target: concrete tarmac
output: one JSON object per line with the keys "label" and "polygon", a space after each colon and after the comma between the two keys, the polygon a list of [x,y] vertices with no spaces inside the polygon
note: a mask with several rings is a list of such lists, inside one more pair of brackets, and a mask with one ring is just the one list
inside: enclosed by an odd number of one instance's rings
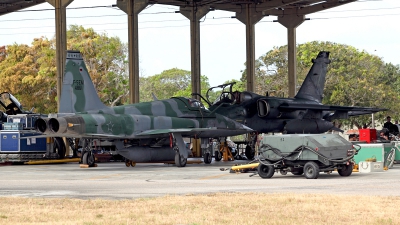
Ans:
{"label": "concrete tarmac", "polygon": [[126,167],[124,163],[99,163],[98,167],[88,168],[80,168],[78,163],[39,165],[17,165],[0,167],[0,196],[18,196],[29,197],[95,199],[93,198],[112,199],[128,199],[169,195],[180,195],[222,192],[234,192],[238,193],[247,192],[282,193],[306,193],[385,196],[400,196],[400,164],[395,164],[393,168],[383,172],[367,173],[354,173],[348,177],[342,177],[336,172],[329,174],[321,173],[318,179],[307,179],[303,176],[295,176],[290,173],[283,175],[276,173],[269,179],[262,179],[258,175],[249,176],[253,173],[231,173],[227,170],[222,172],[219,168],[229,168],[235,164],[244,164],[248,161],[235,161],[231,162],[214,162],[208,165],[202,164],[189,164],[185,167],[181,168],[165,164],[138,164],[134,167]]}

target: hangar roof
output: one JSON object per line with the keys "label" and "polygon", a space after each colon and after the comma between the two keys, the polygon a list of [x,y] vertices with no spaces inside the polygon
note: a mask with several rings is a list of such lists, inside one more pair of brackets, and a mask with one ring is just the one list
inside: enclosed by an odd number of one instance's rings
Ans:
{"label": "hangar roof", "polygon": [[27,8],[33,6],[46,2],[45,0],[0,0],[0,16],[5,14],[13,12]]}
{"label": "hangar roof", "polygon": [[[303,8],[320,6],[322,8],[331,8],[325,6],[328,4],[334,4],[351,2],[351,0],[289,0],[284,1],[280,0],[149,0],[149,4],[162,4],[180,6],[191,6],[195,5],[199,6],[203,6],[210,5],[208,6],[223,5],[236,5],[256,3],[257,4],[274,4],[278,5],[282,4],[280,10],[290,9],[297,8]],[[0,16],[9,13],[24,9],[33,6],[46,2],[46,0],[0,0]],[[123,2],[128,0],[116,0],[116,2],[119,1]],[[285,4],[285,2],[293,2],[290,4]]]}

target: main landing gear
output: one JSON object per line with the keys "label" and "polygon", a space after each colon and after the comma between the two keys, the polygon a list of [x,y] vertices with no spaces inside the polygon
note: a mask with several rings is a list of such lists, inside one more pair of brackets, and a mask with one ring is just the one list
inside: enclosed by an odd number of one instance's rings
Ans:
{"label": "main landing gear", "polygon": [[177,151],[175,155],[175,165],[178,167],[185,167],[187,163],[187,158],[184,157],[180,155],[178,151]]}
{"label": "main landing gear", "polygon": [[81,164],[85,164],[89,166],[90,167],[94,167],[95,165],[95,158],[90,146],[91,146],[90,144],[91,140],[89,139],[83,139],[83,143],[82,150],[81,160],[80,162]]}
{"label": "main landing gear", "polygon": [[184,142],[182,137],[180,133],[171,133],[170,140],[174,150],[175,150],[175,165],[178,167],[185,167],[187,163],[187,159],[189,155],[188,150],[187,150]]}
{"label": "main landing gear", "polygon": [[134,167],[136,166],[136,162],[130,160],[126,160],[125,163],[126,167],[131,167],[129,166]]}

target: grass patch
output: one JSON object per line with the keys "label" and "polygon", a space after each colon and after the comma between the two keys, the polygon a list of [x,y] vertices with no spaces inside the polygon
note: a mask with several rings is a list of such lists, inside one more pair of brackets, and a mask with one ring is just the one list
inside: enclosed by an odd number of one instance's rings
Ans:
{"label": "grass patch", "polygon": [[374,224],[378,225],[387,224],[400,224],[398,205],[400,204],[400,197],[362,196],[315,194],[294,194],[236,193],[219,193],[206,195],[168,196],[153,198],[126,200],[114,200],[93,199],[89,200],[69,199],[0,197],[0,224],[145,224],[190,224],[194,225],[213,224],[300,224]]}

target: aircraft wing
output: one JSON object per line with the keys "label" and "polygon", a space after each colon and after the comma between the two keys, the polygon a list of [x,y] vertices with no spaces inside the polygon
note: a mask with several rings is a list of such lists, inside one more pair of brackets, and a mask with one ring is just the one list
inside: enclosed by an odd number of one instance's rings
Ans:
{"label": "aircraft wing", "polygon": [[375,113],[381,111],[387,111],[387,109],[384,110],[375,111],[371,111],[373,112],[367,110],[361,111],[352,111],[348,112],[348,115],[351,116],[356,116],[370,114]]}
{"label": "aircraft wing", "polygon": [[305,103],[301,104],[297,103],[287,103],[279,106],[278,109],[282,111],[307,110],[307,111],[303,116],[304,119],[311,115],[314,116],[316,111],[320,111],[324,112],[323,115],[323,119],[328,120],[326,121],[331,121],[335,119],[346,119],[350,116],[358,116],[363,115],[370,114],[382,111],[386,111],[388,109],[381,108],[363,107],[341,106],[337,106],[317,104],[309,104]]}
{"label": "aircraft wing", "polygon": [[37,135],[22,137],[18,138],[20,139],[39,138],[58,137],[77,138],[99,138],[108,139],[106,138],[120,139],[124,138],[123,136],[119,135],[99,134],[93,133],[88,133],[83,135],[69,134],[55,134],[57,133],[51,134],[44,134],[37,132]]}
{"label": "aircraft wing", "polygon": [[305,104],[291,103],[289,104],[283,104],[278,107],[278,109],[283,110],[308,110],[306,109],[311,110],[332,111],[342,111],[349,112],[349,116],[355,116],[374,113],[382,111],[387,111],[387,109],[381,108],[364,107],[348,106],[335,106],[331,105],[313,104]]}
{"label": "aircraft wing", "polygon": [[179,133],[183,135],[184,136],[188,135],[200,137],[218,137],[235,136],[241,134],[245,131],[249,132],[253,131],[253,130],[245,126],[242,127],[245,129],[223,129],[214,127],[208,128],[194,128],[172,129],[161,129],[147,130],[137,134],[134,135],[137,136],[157,136],[168,135],[171,133]]}
{"label": "aircraft wing", "polygon": [[331,110],[338,111],[347,111],[350,117],[351,116],[356,116],[360,115],[376,113],[382,111],[387,111],[387,109],[381,108],[362,107],[349,107],[335,106],[331,106]]}
{"label": "aircraft wing", "polygon": [[140,136],[155,135],[163,134],[176,133],[182,133],[191,132],[195,129],[158,129],[154,130],[147,130],[140,133],[136,134],[136,136]]}
{"label": "aircraft wing", "polygon": [[329,106],[320,104],[309,104],[287,103],[283,103],[285,104],[281,104],[278,108],[280,110],[286,111],[303,110],[320,110],[327,111],[329,110]]}
{"label": "aircraft wing", "polygon": [[[128,137],[133,139],[138,138],[146,138],[163,137],[167,136],[172,133],[179,134],[183,136],[195,136],[199,138],[203,137],[206,138],[234,136],[242,134],[248,132],[248,133],[254,131],[243,124],[243,129],[223,129],[214,127],[206,128],[191,128],[169,129],[157,129],[147,130],[137,133],[134,136]],[[69,133],[57,134],[58,133],[50,134],[42,134],[38,133],[38,135],[34,138],[51,137],[58,137],[81,138],[90,138],[113,139],[123,139],[127,137],[122,134],[118,135],[96,133],[74,134]],[[34,136],[29,136],[30,139]]]}
{"label": "aircraft wing", "polygon": [[370,115],[371,114],[382,111],[386,111],[387,109],[376,108],[362,107],[345,107],[336,106],[332,107],[332,113],[325,114],[323,118],[326,120],[331,121],[335,119],[346,119],[350,116]]}

